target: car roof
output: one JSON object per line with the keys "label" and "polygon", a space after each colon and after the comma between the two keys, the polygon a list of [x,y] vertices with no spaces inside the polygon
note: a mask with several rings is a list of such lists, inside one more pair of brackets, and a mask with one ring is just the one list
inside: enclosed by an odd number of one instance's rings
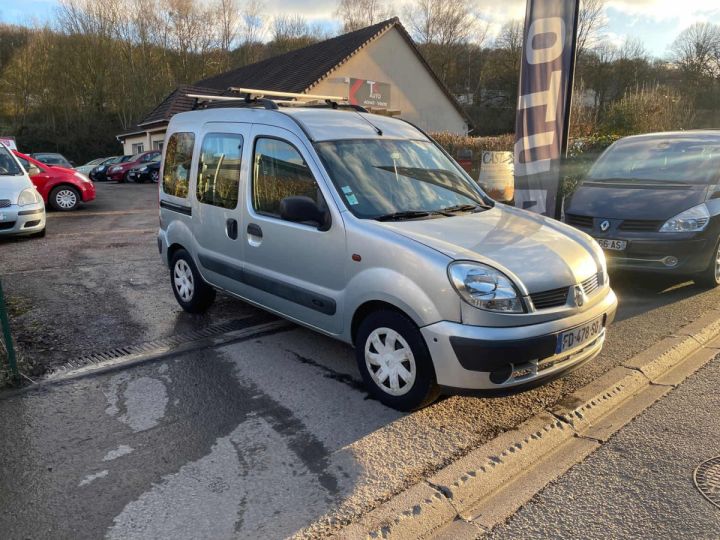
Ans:
{"label": "car roof", "polygon": [[230,122],[259,123],[282,127],[294,132],[302,132],[314,142],[349,139],[402,139],[429,140],[417,127],[405,121],[386,116],[355,111],[355,110],[291,106],[275,109],[228,107],[192,111],[178,114],[172,118],[171,125],[175,130],[196,129],[207,122]]}
{"label": "car roof", "polygon": [[661,140],[665,141],[670,140],[701,140],[716,143],[720,142],[720,129],[699,129],[697,130],[675,131],[641,134],[624,137],[619,141],[646,141]]}

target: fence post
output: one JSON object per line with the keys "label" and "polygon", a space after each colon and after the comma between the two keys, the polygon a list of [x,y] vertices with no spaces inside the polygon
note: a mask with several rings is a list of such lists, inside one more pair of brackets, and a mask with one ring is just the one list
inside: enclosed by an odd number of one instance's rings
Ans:
{"label": "fence post", "polygon": [[8,315],[2,286],[2,282],[0,279],[0,325],[6,350],[8,355],[8,361],[11,372],[14,378],[18,376],[15,351],[11,334],[10,329]]}

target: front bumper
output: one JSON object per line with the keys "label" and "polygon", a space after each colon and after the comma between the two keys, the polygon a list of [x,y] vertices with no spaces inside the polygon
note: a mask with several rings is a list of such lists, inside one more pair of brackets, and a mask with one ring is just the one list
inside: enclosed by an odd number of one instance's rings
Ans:
{"label": "front bumper", "polygon": [[82,201],[87,202],[93,201],[96,197],[96,190],[94,184],[85,182],[83,182],[80,188]]}
{"label": "front bumper", "polygon": [[[522,386],[554,377],[591,359],[599,354],[604,343],[606,329],[614,319],[617,307],[617,298],[612,290],[608,288],[605,297],[589,310],[563,319],[527,326],[505,327],[479,327],[444,321],[421,328],[435,367],[437,381],[440,386],[456,389],[495,390]],[[603,330],[590,341],[559,354],[554,354],[558,334],[594,320],[603,317]]]}
{"label": "front bumper", "polygon": [[7,208],[0,209],[0,236],[13,236],[34,234],[42,231],[46,225],[46,216],[44,204],[40,203],[34,205],[22,206],[13,205]]}

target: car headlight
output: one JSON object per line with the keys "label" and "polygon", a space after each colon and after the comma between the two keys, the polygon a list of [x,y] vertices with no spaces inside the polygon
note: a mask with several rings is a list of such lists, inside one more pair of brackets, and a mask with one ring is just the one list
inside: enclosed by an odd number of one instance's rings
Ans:
{"label": "car headlight", "polygon": [[25,206],[39,203],[38,198],[39,196],[34,188],[27,188],[21,192],[18,198],[18,206]]}
{"label": "car headlight", "polygon": [[96,168],[97,173],[98,172],[101,172],[105,170],[106,167],[104,166],[100,166]]}
{"label": "car headlight", "polygon": [[462,299],[473,307],[489,311],[508,313],[524,313],[525,309],[521,298],[515,286],[510,279],[501,272],[487,265],[474,262],[457,262],[449,264],[448,273],[451,282]]}
{"label": "car headlight", "polygon": [[708,225],[710,218],[710,214],[705,202],[681,213],[670,219],[661,227],[660,232],[698,232],[704,230]]}
{"label": "car headlight", "polygon": [[144,166],[139,169],[139,172],[146,172],[148,169],[148,167],[146,166]]}
{"label": "car headlight", "polygon": [[113,166],[115,167],[110,168],[108,172],[116,172],[120,170],[122,168],[118,166]]}

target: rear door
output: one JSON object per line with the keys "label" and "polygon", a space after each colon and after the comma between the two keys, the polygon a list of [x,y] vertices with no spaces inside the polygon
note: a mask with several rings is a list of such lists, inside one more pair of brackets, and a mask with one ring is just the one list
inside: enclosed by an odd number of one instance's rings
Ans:
{"label": "rear door", "polygon": [[250,135],[250,124],[209,122],[205,125],[199,136],[199,151],[195,181],[191,185],[196,211],[193,217],[193,232],[198,245],[197,260],[206,279],[215,285],[238,294],[242,294],[242,265],[244,245],[241,233],[241,206],[243,202],[241,195],[241,179],[248,175],[249,165],[244,157],[246,143]]}
{"label": "rear door", "polygon": [[[344,225],[313,155],[301,140],[289,131],[279,128],[256,124],[252,130],[252,168],[243,211],[247,214],[241,232],[244,248],[244,267],[243,278],[247,287],[245,295],[250,299],[304,323],[334,334],[342,332],[342,301],[346,278],[344,267],[346,248]],[[333,218],[329,230],[320,230],[317,225],[284,221],[279,214],[280,200],[292,196],[306,196],[312,198],[320,207],[327,208]]]}

